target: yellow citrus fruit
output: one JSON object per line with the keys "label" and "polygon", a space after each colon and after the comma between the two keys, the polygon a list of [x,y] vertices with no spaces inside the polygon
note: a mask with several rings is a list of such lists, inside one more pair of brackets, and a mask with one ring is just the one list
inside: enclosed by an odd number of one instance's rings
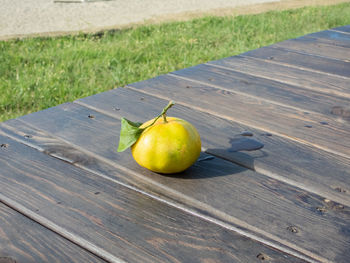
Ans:
{"label": "yellow citrus fruit", "polygon": [[[193,164],[199,156],[201,151],[201,143],[200,136],[195,127],[187,121],[173,117],[166,117],[166,121],[162,118],[160,118],[151,126],[145,129],[136,142],[132,145],[131,150],[133,157],[138,164],[148,169],[158,173],[169,174],[182,172]],[[153,119],[143,124],[140,128],[145,128],[155,120]]]}

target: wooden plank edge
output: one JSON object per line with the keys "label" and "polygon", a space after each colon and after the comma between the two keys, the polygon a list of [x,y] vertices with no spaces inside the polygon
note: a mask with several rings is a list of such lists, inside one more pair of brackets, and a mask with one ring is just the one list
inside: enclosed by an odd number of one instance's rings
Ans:
{"label": "wooden plank edge", "polygon": [[[339,27],[324,30],[322,31],[316,32],[302,36],[299,38],[305,37],[309,37],[326,39],[329,40],[329,38],[324,38],[326,37],[322,36],[323,33],[334,32],[342,34],[345,34],[345,37],[348,38],[347,34],[350,34],[350,32],[349,32],[338,30],[347,26],[341,26]],[[348,39],[349,41],[350,39],[350,38]]]}
{"label": "wooden plank edge", "polygon": [[[216,116],[217,117],[242,124],[246,126],[261,130],[261,131],[270,133],[288,140],[296,141],[297,143],[301,143],[308,146],[315,147],[323,151],[339,155],[349,160],[349,156],[328,149],[323,147],[319,147],[318,145],[313,145],[312,143],[291,137],[282,135],[277,133],[272,130],[267,130],[264,128],[256,127],[240,121],[238,121],[233,118],[229,117],[225,115],[218,114],[209,110],[203,109],[196,106],[190,105],[189,104],[177,101],[176,103],[195,110]],[[315,189],[307,187],[287,178],[284,177],[278,174],[272,173],[264,169],[255,169],[255,171],[265,175],[272,178],[294,186],[304,190],[318,195],[337,202],[341,203],[345,205],[349,205],[348,202],[344,202],[344,200],[334,196],[325,195]],[[156,95],[152,93],[147,92],[143,90],[140,90],[129,85],[128,87],[134,91],[149,95],[155,97],[165,100],[170,99],[160,95]],[[206,149],[203,149],[204,152],[214,155],[216,155]],[[237,164],[242,165],[241,163],[238,163],[231,159],[226,159],[227,160],[233,162]],[[216,156],[224,159],[222,156]],[[245,167],[250,169],[250,167]]]}
{"label": "wooden plank edge", "polygon": [[[277,105],[283,107],[295,110],[304,112],[305,111],[315,114],[319,114],[319,113],[309,110],[304,109],[294,106],[293,106],[283,103],[265,98],[257,96],[255,96],[251,94],[236,90],[226,88],[215,84],[202,81],[186,77],[173,73],[168,73],[170,76],[187,81],[189,81],[208,86],[212,87],[218,90],[233,92],[238,95],[263,101],[273,105]],[[128,85],[128,87],[132,87],[131,85]],[[236,71],[231,69],[232,72]],[[207,65],[211,66],[213,65],[209,64]],[[245,74],[247,73],[242,72]]]}
{"label": "wooden plank edge", "polygon": [[[350,42],[347,44],[338,40],[332,39],[327,38],[323,36],[318,36],[311,34],[303,37],[301,38],[304,40],[310,40],[319,41],[320,44],[325,44],[323,45],[331,46],[335,48],[340,47],[340,48],[349,49],[350,47]],[[343,36],[343,32],[338,32],[332,31],[335,33],[342,34]],[[350,37],[346,34],[344,34],[345,36],[343,37]],[[344,61],[348,61],[348,59],[341,59]],[[350,39],[348,40],[345,41],[349,41]],[[328,31],[330,31],[329,29]]]}
{"label": "wooden plank edge", "polygon": [[[4,221],[0,221],[0,243],[3,243],[4,247],[0,247],[0,262],[5,263],[36,262],[35,259],[41,262],[48,262],[47,259],[52,257],[53,262],[60,262],[64,259],[75,257],[71,260],[73,261],[85,262],[81,260],[93,260],[93,262],[108,262],[74,243],[49,229],[9,206],[0,200],[0,215]],[[4,243],[4,242],[7,238],[8,243]]]}
{"label": "wooden plank edge", "polygon": [[69,241],[88,251],[94,255],[108,262],[115,263],[125,263],[125,262],[106,251],[105,250],[78,236],[61,227],[53,222],[35,213],[29,209],[15,201],[6,197],[6,196],[0,193],[0,202],[30,219],[55,233]]}
{"label": "wooden plank edge", "polygon": [[[350,206],[350,203],[339,197],[334,195],[325,194],[325,193],[316,188],[312,188],[299,183],[293,180],[291,180],[279,174],[270,171],[265,169],[253,167],[253,168],[231,158],[226,158],[225,156],[219,155],[209,149],[202,147],[202,152],[203,152],[216,157],[236,164],[246,168],[257,172],[266,176],[298,188],[309,192],[325,198],[336,202],[343,205]],[[79,100],[74,102],[74,103],[90,109],[110,117],[115,119],[120,120],[119,118],[112,114],[108,112],[103,110],[87,104]],[[164,99],[163,97],[148,93],[128,86],[127,88],[132,90],[137,93],[144,94],[160,99]],[[189,107],[186,103],[177,102],[176,103],[184,106]],[[200,111],[208,114],[212,114],[210,112],[199,110]],[[191,108],[197,111],[197,108],[193,107]],[[217,116],[221,119],[223,117]]]}
{"label": "wooden plank edge", "polygon": [[[275,105],[294,110],[304,112],[308,112],[312,113],[316,115],[323,115],[322,113],[316,112],[311,110],[289,105],[284,103],[264,98],[259,96],[255,96],[244,92],[226,88],[212,83],[207,82],[194,79],[177,74],[173,73],[168,73],[168,76],[169,75],[176,78],[197,83],[203,85],[212,87],[219,90],[233,92],[238,95],[247,97],[266,102],[270,104]],[[224,66],[206,63],[206,65],[226,69],[224,70],[229,70],[233,72],[237,72],[242,73],[248,75],[254,76],[245,72],[242,72],[231,69]],[[131,83],[131,85],[126,86],[134,89],[135,90],[139,90],[134,88]],[[299,87],[298,86],[291,84],[287,84],[295,87]],[[265,77],[256,76],[256,77],[263,78]],[[350,97],[349,93],[346,95]],[[270,78],[266,78],[264,79],[268,79]]]}
{"label": "wooden plank edge", "polygon": [[[275,135],[281,137],[309,146],[314,147],[319,149],[345,158],[350,159],[350,156],[341,152],[316,144],[310,142],[302,139],[286,135],[267,128],[254,125],[245,122],[245,121],[233,118],[224,114],[219,114],[219,113],[196,106],[190,105],[184,102],[177,101],[178,104],[185,106],[189,108],[215,116],[226,120],[233,121],[237,123]],[[149,95],[165,100],[169,100],[169,98],[157,94],[146,92],[148,91],[142,90],[142,91],[132,86],[132,84],[127,86],[127,88]],[[189,81],[208,86],[209,84],[204,82],[177,75],[170,73],[167,74],[171,76],[188,81]],[[268,100],[259,98],[259,100],[263,100],[266,102],[277,105],[282,107],[286,107],[284,104],[275,102]],[[234,91],[236,94],[241,95],[252,98],[257,99],[257,97],[252,96],[239,92]],[[211,85],[209,86],[221,90],[232,91],[215,85]],[[300,111],[304,111],[305,110],[292,106],[288,106],[288,108]],[[319,115],[321,114],[313,112],[311,111],[307,111]]]}
{"label": "wooden plank edge", "polygon": [[[278,82],[279,83],[285,84],[303,89],[317,92],[325,94],[334,96],[334,95],[338,96],[342,98],[349,98],[350,100],[350,94],[348,93],[343,92],[335,91],[330,92],[322,89],[318,89],[314,87],[311,87],[303,85],[297,85],[294,83],[287,81],[279,79],[277,80],[271,77],[269,77],[265,75],[260,74],[256,74],[257,72],[255,74],[249,73],[243,70],[235,69],[229,67],[208,62],[209,63],[203,63],[206,65],[211,66],[222,69],[245,74],[251,76]],[[278,63],[274,63],[270,60],[266,60],[258,58],[245,56],[240,56],[243,57],[254,60],[261,61],[272,64],[276,64]],[[284,65],[282,66],[290,67],[290,65]],[[341,76],[335,75],[335,77],[339,77]],[[259,97],[259,99],[263,99],[264,98]],[[288,107],[290,105],[284,105]],[[296,67],[292,67],[290,68],[294,68]]]}
{"label": "wooden plank edge", "polygon": [[[342,199],[338,197],[334,196],[325,195],[316,189],[308,187],[306,187],[303,185],[278,174],[271,172],[267,170],[258,168],[252,169],[252,167],[247,166],[230,158],[226,158],[220,155],[218,155],[206,148],[202,147],[202,151],[210,155],[232,162],[236,164],[244,167],[248,169],[253,170],[269,177],[285,183],[301,189],[334,201],[347,206],[350,206],[350,203],[346,202]],[[108,112],[87,104],[79,100],[74,102],[74,103],[90,109],[110,117],[120,121],[120,119],[114,115]],[[216,116],[222,119],[222,116],[218,116],[218,114],[213,114],[210,112],[205,110],[199,109],[196,107],[190,106],[185,103],[180,102],[176,102],[176,103],[195,110]],[[169,98],[163,98],[162,96],[158,96],[129,86],[127,88],[132,90],[137,93],[146,94],[153,97],[166,100]],[[259,129],[263,132],[267,132],[272,133],[272,132]],[[282,137],[278,134],[275,135]],[[290,139],[288,136],[286,139]],[[349,157],[346,158],[349,159]]]}
{"label": "wooden plank edge", "polygon": [[334,29],[329,29],[329,31],[331,31],[344,34],[350,35],[350,32],[341,31]]}
{"label": "wooden plank edge", "polygon": [[[97,155],[78,146],[66,141],[59,137],[50,135],[51,137],[70,145],[80,151],[125,173],[132,174],[147,184],[163,190],[167,196],[152,191],[147,192],[129,184],[121,182],[102,173],[74,163],[68,160],[68,162],[83,170],[94,174],[105,179],[139,193],[196,217],[215,224],[230,231],[233,231],[243,236],[277,250],[303,260],[313,263],[321,262],[326,263],[330,262],[329,260],[271,234],[238,219],[212,207],[176,191],[161,184],[157,183],[138,173],[105,158]],[[8,206],[67,239],[103,259],[109,262],[116,263],[123,262],[106,251],[92,244],[88,241],[73,234],[61,227],[26,208],[15,201],[13,201],[0,193],[0,201]],[[0,134],[25,145],[31,147],[26,140],[20,139],[0,130]],[[61,160],[60,156],[54,156],[42,150],[41,147],[35,147],[33,148],[53,157]],[[44,133],[47,133],[22,120],[18,120]],[[61,161],[67,161],[65,158]],[[6,122],[2,124],[6,126]]]}
{"label": "wooden plank edge", "polygon": [[[293,52],[309,56],[314,56],[322,58],[329,59],[337,61],[345,62],[349,62],[349,60],[347,59],[342,59],[319,54],[314,53],[310,53],[307,51],[303,51],[289,48],[284,46],[283,43],[284,42],[279,42],[268,47],[272,47],[274,48],[278,47],[287,51],[292,52]],[[302,41],[298,39],[301,39],[302,37],[294,39],[289,39],[292,41]],[[332,45],[327,44],[323,43],[319,43],[330,47],[332,47]],[[288,41],[287,39],[286,41]]]}
{"label": "wooden plank edge", "polygon": [[[276,64],[277,65],[281,65],[306,71],[313,72],[320,74],[328,75],[330,76],[342,78],[347,80],[350,79],[350,75],[349,77],[326,72],[318,70],[313,69],[308,67],[304,67],[286,63],[282,62],[275,61],[264,59],[257,58],[255,59],[259,59],[263,61],[267,61],[270,63]],[[265,48],[276,49],[282,51],[286,51],[288,52],[300,54],[308,56],[319,57],[323,58],[321,57],[323,56],[312,55],[314,54],[309,54],[293,50],[290,50],[285,48],[273,46],[268,46]],[[243,53],[239,55],[242,56],[251,58],[253,56],[248,56],[244,54],[246,53]],[[327,59],[329,59],[338,61],[340,61],[333,58],[328,58],[327,56]],[[345,62],[343,61],[339,60],[342,62]]]}

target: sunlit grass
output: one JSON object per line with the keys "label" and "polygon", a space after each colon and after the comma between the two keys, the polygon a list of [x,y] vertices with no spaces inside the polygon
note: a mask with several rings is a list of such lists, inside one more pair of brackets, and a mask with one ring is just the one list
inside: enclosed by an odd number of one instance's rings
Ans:
{"label": "sunlit grass", "polygon": [[0,122],[4,120],[80,98],[186,67],[237,54],[284,40],[297,37],[309,33],[343,25],[350,24],[350,3],[324,7],[311,7],[294,10],[270,12],[256,15],[246,15],[234,17],[208,17],[185,22],[175,22],[158,25],[150,25],[119,31],[110,31],[94,35],[84,35],[49,38],[35,38],[0,42]]}

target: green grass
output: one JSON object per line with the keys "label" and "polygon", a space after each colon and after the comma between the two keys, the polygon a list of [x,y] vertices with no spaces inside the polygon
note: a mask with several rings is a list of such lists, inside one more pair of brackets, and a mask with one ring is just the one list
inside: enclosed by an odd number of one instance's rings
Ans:
{"label": "green grass", "polygon": [[338,26],[350,24],[350,3],[324,7],[312,7],[293,10],[271,12],[255,15],[246,15],[234,17],[210,17],[198,19],[187,22],[175,22],[158,25],[148,25],[126,30],[105,32],[101,34],[92,35],[83,35],[49,38],[34,38],[22,40],[0,41],[0,121],[2,121],[87,96],[169,72],[208,61],[230,56],[287,39]]}

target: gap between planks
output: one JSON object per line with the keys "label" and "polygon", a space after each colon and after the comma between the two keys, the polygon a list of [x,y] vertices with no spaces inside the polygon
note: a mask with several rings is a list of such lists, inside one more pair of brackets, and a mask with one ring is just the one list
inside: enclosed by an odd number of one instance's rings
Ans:
{"label": "gap between planks", "polygon": [[115,263],[126,263],[118,258],[101,248],[95,245],[83,238],[82,238],[75,234],[73,234],[67,230],[51,221],[39,215],[28,209],[24,206],[13,200],[8,198],[1,193],[0,194],[0,202],[19,213],[28,218],[48,229],[69,241],[77,245],[83,249],[104,260],[108,262]]}
{"label": "gap between planks", "polygon": [[[227,88],[210,83],[182,76],[172,73],[168,73],[168,75],[169,75],[176,78],[184,80],[198,83],[203,85],[212,87],[218,90],[222,90],[230,92],[234,92],[234,93],[248,98],[252,98],[256,100],[260,100],[266,102],[270,104],[276,105],[298,111],[307,111],[314,114],[319,114],[319,113],[309,110],[301,109],[301,108],[289,105],[275,101],[267,99],[262,97],[258,97],[241,91],[227,89]],[[133,89],[137,89],[133,87],[129,85],[128,85],[128,87],[132,87]],[[211,64],[207,64],[208,66],[212,66]],[[249,74],[242,72],[244,74],[249,75]],[[231,71],[235,72],[235,71],[231,69]],[[221,66],[217,67],[220,68]]]}
{"label": "gap between planks", "polygon": [[[262,174],[266,176],[277,180],[290,185],[317,195],[325,198],[331,200],[335,201],[346,206],[350,206],[350,203],[342,199],[332,195],[325,194],[317,189],[311,188],[297,182],[289,179],[276,173],[274,173],[268,170],[259,168],[257,169],[253,169],[250,167],[242,165],[243,164],[239,162],[235,162],[231,159],[226,159],[221,156],[212,153],[202,146],[202,151],[210,155],[217,157],[244,167],[246,168]],[[90,109],[112,118],[120,121],[120,119],[114,115],[108,112],[98,108],[94,107],[83,102],[79,100],[78,101],[74,101],[74,103]],[[142,93],[140,90],[132,88],[133,91],[137,92]],[[146,94],[153,97],[158,98],[158,97],[152,94]],[[187,107],[190,107],[186,105],[178,102],[177,103]],[[193,109],[197,110],[196,108]],[[207,113],[209,112],[204,112]]]}
{"label": "gap between planks", "polygon": [[[335,95],[341,97],[345,97],[350,99],[350,94],[342,92],[336,91],[328,92],[322,89],[317,89],[317,88],[299,85],[296,85],[295,83],[284,80],[279,79],[277,80],[271,77],[269,77],[265,75],[255,74],[249,73],[243,70],[235,69],[229,67],[208,62],[203,64],[209,66],[240,73],[259,78],[274,81],[280,83],[285,84],[304,89],[321,93],[328,95],[334,96]],[[253,60],[262,61],[268,63],[274,64],[278,64],[279,63],[274,63],[269,60],[262,59],[258,58],[241,55],[240,56],[242,57]],[[344,78],[341,76],[331,74],[327,74],[323,72],[324,75],[328,75]],[[287,107],[291,107],[290,105],[283,104],[283,106]],[[282,65],[291,68],[296,68],[294,67],[290,67],[290,65]],[[259,97],[260,100],[264,100],[263,98]],[[234,92],[238,94],[237,90]],[[219,87],[223,90],[224,88]],[[213,86],[214,87],[215,86],[211,84],[211,86]],[[299,110],[303,110],[305,109],[301,109]]]}
{"label": "gap between planks", "polygon": [[341,31],[334,29],[329,29],[329,31],[331,31],[344,34],[350,35],[350,32]]}
{"label": "gap between planks", "polygon": [[[350,79],[350,77],[348,77],[331,73],[321,71],[306,67],[299,66],[286,63],[273,61],[265,59],[257,58],[254,57],[255,59],[262,60],[262,61],[272,63],[277,65],[281,65],[297,69],[302,70],[308,71],[331,76],[336,77],[342,78],[347,80]],[[310,54],[298,51],[292,50],[286,48],[270,46],[265,47],[267,48],[276,49],[282,51],[287,51],[293,53],[301,54],[304,55],[317,57],[329,59],[344,62],[348,62],[350,61],[345,61],[332,58],[324,57],[318,55]],[[245,55],[245,53],[244,53],[238,55],[244,57],[253,58],[250,56]]]}
{"label": "gap between planks", "polygon": [[[191,105],[187,103],[181,101],[177,101],[176,103],[192,109],[212,115],[226,120],[233,121],[240,124],[273,134],[274,135],[303,144],[309,146],[314,147],[319,149],[345,158],[350,160],[350,156],[341,152],[330,149],[317,144],[312,143],[303,139],[290,136],[280,133],[276,132],[276,131],[248,123],[241,120],[230,117],[224,114],[219,114],[219,113],[196,106]],[[180,76],[170,73],[168,75],[176,78],[185,80],[212,87],[216,89],[221,90],[230,91],[214,85],[210,85],[207,83],[200,81],[191,79],[186,77]],[[127,85],[127,88],[131,89],[131,90],[146,94],[151,96],[165,100],[169,100],[170,99],[161,95],[147,92],[145,90],[141,90],[134,87],[132,85]],[[264,99],[259,98],[259,99],[279,106],[286,107],[284,104],[278,103]],[[257,97],[245,94],[242,94],[244,96],[252,98],[257,99]],[[293,109],[300,111],[301,109],[291,106],[287,107]],[[311,111],[307,111],[319,115],[321,114]],[[235,91],[236,94],[242,95],[240,93]]]}
{"label": "gap between planks", "polygon": [[[344,62],[349,62],[349,60],[347,59],[341,59],[327,56],[323,55],[310,53],[306,51],[306,52],[299,50],[290,49],[290,48],[283,46],[283,42],[279,42],[281,43],[277,43],[270,46],[268,47],[275,48],[288,51],[288,52],[292,52],[297,53],[308,56],[315,56],[321,58],[329,59]],[[289,39],[285,41],[294,40],[299,40],[297,39]]]}
{"label": "gap between planks", "polygon": [[[138,178],[143,182],[162,190],[170,196],[161,196],[141,190],[136,187],[112,178],[104,174],[88,168],[82,165],[76,164],[64,158],[49,154],[43,149],[32,144],[28,144],[27,141],[17,138],[0,130],[0,133],[9,138],[62,161],[67,162],[83,170],[94,174],[98,176],[163,203],[206,221],[213,223],[221,227],[234,232],[275,249],[309,262],[314,263],[320,262],[325,263],[329,263],[330,261],[305,249],[299,247],[274,235],[251,225],[201,202],[180,193],[173,189],[151,180],[141,174],[82,148],[57,136],[48,135],[57,140],[70,145],[81,152],[99,160],[117,169],[122,172],[133,175]],[[0,192],[0,201],[40,224],[64,237],[89,251],[110,262],[124,262],[109,253],[85,240],[67,231],[63,228],[35,213],[14,201],[5,197]],[[22,120],[17,120],[35,129],[39,130],[45,134],[47,133]],[[206,215],[200,211],[209,212],[212,216]],[[173,200],[181,200],[181,202],[176,202]],[[2,123],[6,128],[6,123]],[[190,206],[182,205],[185,204]]]}

